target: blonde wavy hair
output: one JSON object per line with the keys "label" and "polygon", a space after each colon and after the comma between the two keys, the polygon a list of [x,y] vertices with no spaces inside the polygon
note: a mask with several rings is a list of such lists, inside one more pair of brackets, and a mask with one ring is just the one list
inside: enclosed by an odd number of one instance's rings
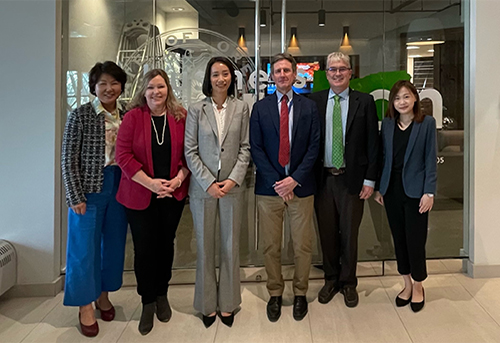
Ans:
{"label": "blonde wavy hair", "polygon": [[127,107],[129,111],[130,110],[135,108],[144,106],[147,102],[146,103],[145,94],[149,83],[154,77],[160,76],[164,79],[167,86],[168,93],[167,97],[166,104],[167,113],[171,114],[177,121],[185,118],[185,110],[181,104],[179,103],[174,94],[170,83],[169,78],[165,71],[161,69],[153,69],[148,72],[144,75],[142,84],[139,90],[131,101]]}

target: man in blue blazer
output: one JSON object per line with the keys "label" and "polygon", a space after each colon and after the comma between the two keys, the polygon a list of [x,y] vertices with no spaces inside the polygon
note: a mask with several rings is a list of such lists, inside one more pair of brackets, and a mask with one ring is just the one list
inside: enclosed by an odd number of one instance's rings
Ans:
{"label": "man in blue blazer", "polygon": [[358,248],[358,233],[363,213],[364,201],[372,195],[377,177],[378,135],[378,119],[373,96],[349,89],[349,83],[352,73],[349,57],[337,51],[328,55],[326,75],[331,89],[312,94],[310,98],[316,102],[320,113],[321,133],[320,154],[315,168],[318,185],[315,205],[322,249],[325,284],[318,295],[318,302],[327,304],[339,290],[343,293],[346,306],[351,307],[357,306],[359,299],[356,289],[357,283],[356,272]]}
{"label": "man in blue blazer", "polygon": [[284,283],[281,271],[281,254],[283,219],[285,211],[289,217],[294,252],[295,270],[293,284],[294,297],[293,315],[295,320],[302,320],[308,311],[306,297],[311,262],[315,181],[313,169],[319,150],[320,132],[319,119],[315,103],[293,92],[292,87],[297,75],[297,63],[290,54],[284,53],[273,56],[271,67],[271,73],[277,89],[274,94],[261,100],[254,105],[250,121],[250,138],[252,158],[257,168],[255,189],[259,222],[259,229],[263,236],[265,266],[268,277],[267,287],[271,297],[267,306],[267,314],[270,321],[275,322],[280,318]]}

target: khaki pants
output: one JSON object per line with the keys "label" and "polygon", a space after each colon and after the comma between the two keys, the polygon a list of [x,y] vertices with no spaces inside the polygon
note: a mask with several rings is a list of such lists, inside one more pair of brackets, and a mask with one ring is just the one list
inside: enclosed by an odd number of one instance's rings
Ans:
{"label": "khaki pants", "polygon": [[293,282],[293,287],[294,295],[299,296],[306,295],[308,288],[308,282],[312,256],[313,219],[314,203],[314,196],[300,198],[296,196],[286,204],[280,196],[263,196],[257,195],[257,203],[259,222],[259,230],[263,238],[265,264],[265,268],[268,276],[267,286],[270,296],[282,296],[284,289],[284,281],[281,272],[281,254],[283,222],[285,211],[289,218],[294,254],[294,260],[295,268]]}

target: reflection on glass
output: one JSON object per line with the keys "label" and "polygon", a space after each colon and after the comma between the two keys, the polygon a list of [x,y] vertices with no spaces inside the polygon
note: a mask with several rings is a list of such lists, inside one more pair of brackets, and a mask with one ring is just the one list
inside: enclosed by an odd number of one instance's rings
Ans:
{"label": "reflection on glass", "polygon": [[[311,2],[288,0],[287,5],[286,44],[290,42],[293,27],[297,46],[288,48],[299,63],[300,78],[294,89],[305,94],[327,88],[328,83],[324,74],[325,58],[330,52],[344,49],[348,41],[353,74],[350,87],[374,95],[380,120],[387,106],[388,89],[399,79],[412,79],[420,91],[425,112],[438,120],[438,187],[434,209],[430,216],[427,249],[428,257],[450,257],[463,255],[463,216],[464,78],[464,31],[459,0],[381,1],[361,0],[339,1]],[[213,55],[229,56],[239,72],[238,96],[252,105],[254,89],[253,81],[255,41],[255,2],[222,2],[171,0],[92,1],[75,0],[64,3],[67,8],[65,22],[67,50],[64,56],[66,63],[66,86],[63,94],[68,111],[91,99],[87,87],[87,72],[96,61],[113,60],[126,67],[129,77],[124,99],[130,96],[141,76],[151,68],[160,66],[168,72],[175,92],[185,107],[201,98],[201,84],[206,63]],[[359,239],[359,261],[394,258],[391,236],[384,209],[371,199],[366,204]],[[280,3],[261,0],[261,9],[266,12],[266,26],[261,28],[260,54],[263,73],[260,96],[273,93],[273,81],[267,77],[269,57],[281,51]],[[246,215],[241,232],[240,252],[242,265],[263,265],[262,253],[257,248],[258,234],[255,230],[253,171],[252,166],[247,173]],[[177,234],[175,268],[195,268],[196,246],[193,235],[191,214],[186,206]],[[293,262],[293,252],[287,232],[283,244],[283,263]],[[126,269],[133,269],[133,252],[130,236],[127,246]],[[322,263],[317,239],[313,259],[315,264]],[[321,8],[325,10],[324,26],[318,25],[318,12]]]}

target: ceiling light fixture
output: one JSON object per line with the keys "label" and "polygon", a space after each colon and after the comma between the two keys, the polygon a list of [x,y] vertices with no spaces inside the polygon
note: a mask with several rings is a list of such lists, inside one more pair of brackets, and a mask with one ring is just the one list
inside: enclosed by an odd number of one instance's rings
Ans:
{"label": "ceiling light fixture", "polygon": [[288,47],[291,48],[299,48],[297,37],[297,27],[292,27],[291,30],[291,35],[290,42]]}
{"label": "ceiling light fixture", "polygon": [[239,30],[239,36],[238,41],[237,43],[239,47],[246,51],[247,47],[246,46],[245,32],[245,28],[244,27],[240,27]]}
{"label": "ceiling light fixture", "polygon": [[172,7],[172,10],[176,12],[184,11],[184,8],[182,7]]}
{"label": "ceiling light fixture", "polygon": [[261,9],[260,12],[260,27],[266,27],[267,25],[267,13],[265,9]]}
{"label": "ceiling light fixture", "polygon": [[323,27],[325,26],[326,16],[326,11],[324,9],[320,9],[318,13],[318,26]]}
{"label": "ceiling light fixture", "polygon": [[353,49],[350,43],[348,35],[349,35],[349,26],[344,26],[343,29],[343,36],[339,50],[346,55],[350,55],[353,53]]}
{"label": "ceiling light fixture", "polygon": [[422,18],[416,19],[411,22],[408,27],[407,34],[407,45],[428,45],[441,44],[445,43],[445,34],[444,27],[441,21],[437,18],[430,17],[428,18]]}
{"label": "ceiling light fixture", "polygon": [[326,12],[323,8],[323,0],[321,2],[321,8],[318,12],[318,26],[323,27],[325,26],[326,20]]}
{"label": "ceiling light fixture", "polygon": [[410,46],[420,46],[433,45],[442,44],[446,42],[443,40],[437,40],[435,41],[431,41],[413,42],[408,42],[407,45]]}

